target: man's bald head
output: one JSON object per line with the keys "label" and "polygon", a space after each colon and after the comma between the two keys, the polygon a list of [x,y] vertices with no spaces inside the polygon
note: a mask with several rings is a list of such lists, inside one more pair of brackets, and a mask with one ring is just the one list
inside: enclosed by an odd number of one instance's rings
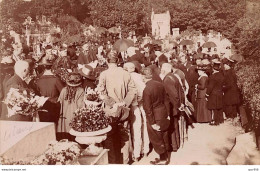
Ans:
{"label": "man's bald head", "polygon": [[129,73],[130,71],[130,73],[135,71],[135,67],[134,63],[130,62],[128,62],[124,64],[123,68],[127,70]]}
{"label": "man's bald head", "polygon": [[14,70],[16,75],[17,75],[21,78],[23,79],[26,78],[27,74],[28,76],[29,70],[29,64],[28,62],[23,60],[20,60],[16,62],[14,66]]}
{"label": "man's bald head", "polygon": [[135,47],[130,47],[127,49],[127,53],[130,57],[134,55],[135,53],[135,49],[136,51]]}
{"label": "man's bald head", "polygon": [[172,70],[172,65],[168,63],[163,63],[161,69],[167,71],[171,72]]}

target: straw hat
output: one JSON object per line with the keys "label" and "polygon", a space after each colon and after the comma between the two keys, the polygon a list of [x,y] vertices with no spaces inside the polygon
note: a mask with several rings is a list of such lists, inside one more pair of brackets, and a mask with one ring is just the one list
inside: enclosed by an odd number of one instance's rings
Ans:
{"label": "straw hat", "polygon": [[201,62],[202,65],[209,65],[210,63],[211,62],[207,59],[203,59]]}
{"label": "straw hat", "polygon": [[218,59],[213,59],[212,62],[214,64],[221,64],[221,61]]}
{"label": "straw hat", "polygon": [[69,73],[69,74],[66,80],[66,84],[72,87],[76,87],[82,84],[82,78],[80,74],[76,73]]}
{"label": "straw hat", "polygon": [[82,76],[92,80],[96,80],[96,77],[94,71],[92,67],[88,65],[84,65],[83,67],[79,69],[79,74],[82,75]]}

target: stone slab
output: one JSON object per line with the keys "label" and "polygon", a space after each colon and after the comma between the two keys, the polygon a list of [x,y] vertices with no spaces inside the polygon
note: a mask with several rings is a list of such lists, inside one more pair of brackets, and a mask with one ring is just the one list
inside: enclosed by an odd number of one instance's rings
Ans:
{"label": "stone slab", "polygon": [[50,142],[56,140],[55,131],[55,127],[54,123],[40,122],[29,122],[9,121],[0,121],[0,156],[3,156],[9,159],[16,160],[21,160],[28,161],[32,159],[37,156],[41,155],[47,148]]}

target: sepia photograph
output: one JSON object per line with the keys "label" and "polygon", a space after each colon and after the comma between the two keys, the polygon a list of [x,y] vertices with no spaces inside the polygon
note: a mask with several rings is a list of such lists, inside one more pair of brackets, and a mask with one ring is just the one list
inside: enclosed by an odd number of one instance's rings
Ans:
{"label": "sepia photograph", "polygon": [[[105,167],[92,165],[106,165],[107,169],[117,166],[130,169],[157,169],[153,165],[160,165],[166,169],[199,170],[206,166],[213,166],[209,169],[234,170],[259,171],[260,167],[260,0],[0,0],[0,171],[19,171],[47,169],[46,165],[51,165],[52,169],[78,170],[85,169],[103,170]],[[199,165],[187,168],[191,165]]]}

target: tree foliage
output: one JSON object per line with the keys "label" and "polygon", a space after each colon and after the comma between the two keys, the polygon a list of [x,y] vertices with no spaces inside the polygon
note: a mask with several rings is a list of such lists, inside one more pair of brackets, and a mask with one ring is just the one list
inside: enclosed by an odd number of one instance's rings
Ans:
{"label": "tree foliage", "polygon": [[260,12],[259,14],[260,9],[260,5],[258,5],[254,10],[250,11],[248,11],[244,17],[243,17],[238,21],[234,30],[235,34],[233,35],[237,37],[237,42],[235,42],[237,46],[240,53],[247,58],[259,58],[260,50],[260,22],[259,17],[260,19]]}
{"label": "tree foliage", "polygon": [[82,23],[91,24],[108,28],[120,25],[124,33],[134,30],[140,35],[144,35],[151,32],[151,13],[153,8],[155,13],[161,13],[169,10],[171,17],[171,28],[178,27],[182,31],[187,30],[200,30],[205,33],[209,30],[213,30],[220,32],[234,43],[240,52],[247,56],[255,56],[260,53],[257,44],[259,45],[259,8],[250,13],[246,13],[246,1],[242,0],[156,0],[31,0],[29,3],[21,0],[2,0],[0,11],[0,21],[2,26],[6,26],[10,25],[18,31],[20,27],[19,26],[29,14],[35,21],[36,15],[44,15],[56,22],[60,22],[57,19],[64,16],[73,16]]}
{"label": "tree foliage", "polygon": [[91,3],[90,7],[91,11],[90,14],[94,24],[95,25],[104,27],[109,28],[116,26],[121,26],[123,32],[127,32],[127,31],[143,29],[142,25],[143,17],[141,11],[142,11],[142,7],[137,0],[92,0]]}

